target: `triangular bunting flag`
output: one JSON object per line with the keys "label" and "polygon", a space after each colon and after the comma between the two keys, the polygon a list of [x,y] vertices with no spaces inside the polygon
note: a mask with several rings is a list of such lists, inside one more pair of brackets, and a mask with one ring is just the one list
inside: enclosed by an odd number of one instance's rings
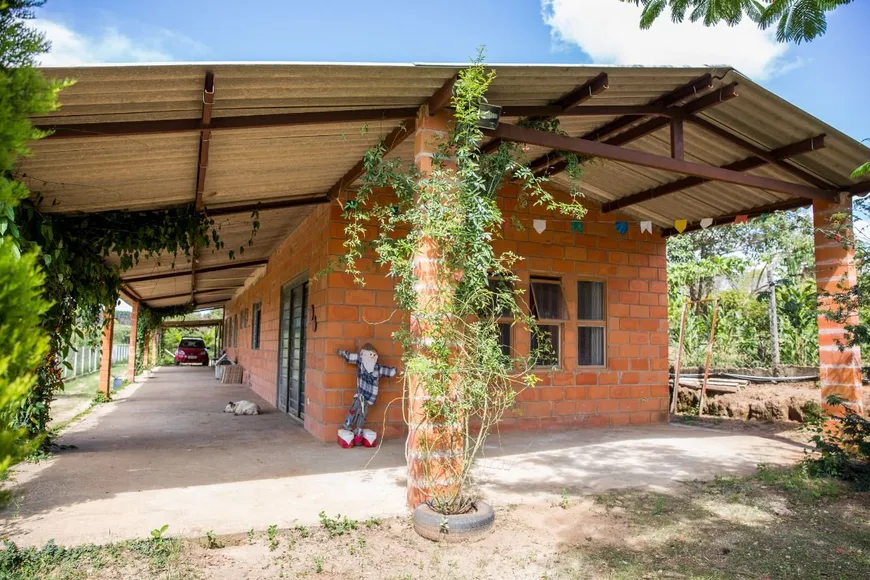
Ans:
{"label": "triangular bunting flag", "polygon": [[623,221],[617,221],[615,224],[616,229],[620,234],[625,235],[627,232],[629,227],[627,222]]}
{"label": "triangular bunting flag", "polygon": [[583,232],[583,223],[580,221],[572,221],[571,224],[571,229],[572,233],[578,233],[582,234]]}
{"label": "triangular bunting flag", "polygon": [[675,220],[674,225],[675,229],[680,233],[683,233],[687,226],[687,220]]}
{"label": "triangular bunting flag", "polygon": [[736,224],[747,223],[748,219],[748,216],[746,215],[741,214],[736,216],[735,217],[734,223]]}
{"label": "triangular bunting flag", "polygon": [[650,221],[641,221],[640,224],[640,229],[641,233],[652,233],[652,222]]}
{"label": "triangular bunting flag", "polygon": [[705,229],[709,227],[713,224],[713,219],[711,218],[705,218],[700,221],[700,228]]}
{"label": "triangular bunting flag", "polygon": [[539,219],[535,219],[533,222],[533,227],[537,233],[541,234],[547,229],[547,224],[546,220]]}

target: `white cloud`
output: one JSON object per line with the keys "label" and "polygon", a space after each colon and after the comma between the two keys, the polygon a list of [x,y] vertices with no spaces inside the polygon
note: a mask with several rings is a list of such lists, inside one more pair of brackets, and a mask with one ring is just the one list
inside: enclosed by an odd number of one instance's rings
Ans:
{"label": "white cloud", "polygon": [[777,42],[772,31],[760,31],[755,23],[745,18],[739,25],[732,27],[723,24],[712,27],[690,22],[673,23],[667,14],[663,14],[648,31],[639,29],[640,6],[616,0],[542,0],[543,18],[556,42],[578,46],[596,62],[626,65],[731,65],[751,78],[762,79],[799,66],[799,62],[783,62],[788,46]]}
{"label": "white cloud", "polygon": [[174,61],[173,55],[176,51],[193,52],[203,52],[205,47],[193,40],[168,30],[147,31],[141,38],[134,39],[111,27],[103,29],[98,36],[89,36],[78,32],[61,23],[46,19],[40,19],[32,21],[32,26],[45,33],[52,46],[50,52],[40,58],[41,64],[46,67],[57,66],[71,66],[100,63],[159,62]]}

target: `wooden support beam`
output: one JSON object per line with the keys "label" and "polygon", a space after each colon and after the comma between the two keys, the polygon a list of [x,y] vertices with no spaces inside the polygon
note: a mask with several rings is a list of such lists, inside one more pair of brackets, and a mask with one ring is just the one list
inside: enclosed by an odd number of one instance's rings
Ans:
{"label": "wooden support beam", "polygon": [[670,124],[670,135],[671,157],[675,159],[684,159],[685,155],[684,136],[684,128],[682,119],[671,119]]}
{"label": "wooden support beam", "polygon": [[[268,264],[268,259],[259,259],[240,262],[235,262],[196,269],[198,273],[205,273],[244,268],[253,268]],[[126,284],[177,277],[189,275],[190,269],[176,270],[133,277],[123,278],[122,282]]]}
{"label": "wooden support beam", "polygon": [[[714,219],[711,227],[733,224],[735,219],[739,215],[745,215],[749,218],[756,218],[766,213],[791,210],[812,205],[812,200],[798,198],[759,207],[736,214],[732,214],[715,218]],[[662,236],[667,237],[675,235],[679,233],[675,228],[664,228],[662,231]],[[694,223],[687,226],[683,232],[686,233],[702,229],[699,223]]]}
{"label": "wooden support beam", "polygon": [[[601,209],[602,213],[606,213],[648,201],[693,187],[710,181],[710,180],[698,177],[687,177],[602,204]],[[825,144],[825,135],[818,136],[791,144],[768,152],[770,158],[781,159],[824,148]],[[766,165],[767,161],[756,156],[751,156],[721,167],[735,171],[748,171]]]}
{"label": "wooden support beam", "polygon": [[[412,117],[401,122],[400,125],[383,138],[382,145],[385,150],[385,155],[393,150],[414,132],[415,121]],[[365,173],[365,159],[363,158],[349,170],[337,181],[329,189],[326,196],[327,200],[332,200],[338,197],[343,187],[347,186],[353,183]]]}
{"label": "wooden support beam", "polygon": [[207,208],[206,211],[209,216],[214,217],[228,215],[251,213],[255,211],[259,212],[294,207],[302,207],[329,203],[331,201],[325,196],[293,198],[283,200],[265,201],[245,204],[221,206],[213,208]]}
{"label": "wooden support beam", "polygon": [[[694,114],[737,97],[736,88],[736,82],[722,87],[716,91],[708,93],[681,106],[669,107],[675,111],[678,111],[683,118],[688,118]],[[670,122],[668,118],[654,118],[608,138],[605,143],[613,145],[623,145],[651,134],[667,126]],[[567,167],[567,163],[558,156],[547,154],[532,162],[529,167],[538,175],[554,175],[562,171]],[[615,132],[624,129],[637,121],[637,117],[622,117],[604,127],[589,132],[580,138],[592,140],[602,139],[604,135],[611,135]],[[683,88],[678,94],[679,96],[689,89]],[[626,121],[619,119],[631,119]]]}
{"label": "wooden support beam", "polygon": [[[549,106],[541,108],[533,107],[505,107],[502,112],[502,117],[530,117],[539,120],[544,120],[571,113],[583,111],[589,115],[589,107],[578,107],[583,103],[606,90],[609,85],[609,79],[607,74],[602,72],[556,100]],[[482,148],[483,154],[488,154],[498,149],[502,141],[495,138]],[[603,115],[624,113],[602,112]],[[598,109],[603,107],[592,107]]]}
{"label": "wooden support beam", "polygon": [[458,78],[458,73],[456,73],[441,86],[427,101],[427,105],[428,113],[430,116],[434,115],[450,105],[452,98],[454,85]]}
{"label": "wooden support beam", "polygon": [[[155,296],[149,296],[145,298],[146,301],[167,300],[165,299],[179,298],[192,295],[190,292],[180,293]],[[195,294],[199,295],[219,292],[234,291],[240,286],[229,287],[210,289],[197,290]]]}
{"label": "wooden support beam", "polygon": [[192,133],[208,129],[212,131],[222,131],[238,129],[327,124],[365,121],[398,120],[416,117],[417,107],[404,108],[387,108],[271,114],[212,118],[208,127],[203,126],[201,119],[180,119],[94,123],[56,124],[43,123],[34,126],[38,129],[53,132],[44,139],[58,139],[159,134]]}
{"label": "wooden support beam", "polygon": [[204,128],[200,134],[200,144],[199,157],[195,195],[195,207],[199,212],[203,207],[203,202],[202,198],[205,184],[211,135],[211,131],[207,128],[211,122],[211,117],[215,94],[214,89],[214,73],[210,71],[206,73],[203,94],[203,100],[201,122]]}
{"label": "wooden support beam", "polygon": [[739,136],[705,119],[697,117],[687,117],[687,121],[708,131],[764,160],[768,163],[778,166],[795,176],[821,189],[836,190],[842,189],[843,186],[832,184],[813,175],[803,170],[782,159],[777,159],[771,156],[769,151],[751,143]]}
{"label": "wooden support beam", "polygon": [[223,322],[222,320],[214,319],[204,319],[200,320],[167,321],[161,322],[161,328],[187,328],[210,327],[215,327],[220,326]]}
{"label": "wooden support beam", "polygon": [[126,284],[122,283],[120,286],[120,291],[122,294],[126,294],[128,298],[132,299],[132,301],[137,302],[141,302],[142,300],[141,296]]}
{"label": "wooden support beam", "polygon": [[794,183],[747,174],[723,168],[704,165],[584,139],[565,136],[543,131],[505,124],[501,124],[494,130],[484,130],[484,134],[510,141],[529,144],[576,153],[584,156],[595,157],[692,176],[754,188],[778,192],[795,197],[828,200],[839,199],[835,193]]}

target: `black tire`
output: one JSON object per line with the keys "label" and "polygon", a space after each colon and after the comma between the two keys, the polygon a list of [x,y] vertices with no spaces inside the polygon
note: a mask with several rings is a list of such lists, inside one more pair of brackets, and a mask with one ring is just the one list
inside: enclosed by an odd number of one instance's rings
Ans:
{"label": "black tire", "polygon": [[180,366],[180,363],[178,361],[174,361],[174,366]]}
{"label": "black tire", "polygon": [[205,362],[201,363],[201,367],[202,366],[206,367],[209,366],[209,362],[207,359]]}
{"label": "black tire", "polygon": [[475,505],[475,509],[469,513],[457,515],[443,515],[436,512],[426,504],[422,504],[415,509],[413,516],[415,531],[423,537],[434,541],[453,542],[458,542],[478,539],[491,529],[494,523],[495,516],[493,508],[487,503],[478,500]]}

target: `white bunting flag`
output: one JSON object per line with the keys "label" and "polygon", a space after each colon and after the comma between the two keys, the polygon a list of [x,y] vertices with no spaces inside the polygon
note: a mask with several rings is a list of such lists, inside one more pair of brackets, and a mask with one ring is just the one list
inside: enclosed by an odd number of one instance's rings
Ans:
{"label": "white bunting flag", "polygon": [[547,225],[546,220],[539,219],[535,219],[533,222],[533,227],[537,233],[542,234],[546,229]]}
{"label": "white bunting flag", "polygon": [[641,221],[640,224],[640,229],[641,233],[652,233],[652,222],[650,221]]}
{"label": "white bunting flag", "polygon": [[700,221],[700,225],[702,229],[705,229],[711,226],[713,222],[713,218],[705,218]]}

